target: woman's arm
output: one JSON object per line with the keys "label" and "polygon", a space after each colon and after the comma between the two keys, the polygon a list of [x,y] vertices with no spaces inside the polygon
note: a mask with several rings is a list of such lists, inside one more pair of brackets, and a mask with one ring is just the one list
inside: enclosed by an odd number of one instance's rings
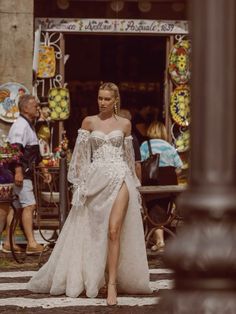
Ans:
{"label": "woman's arm", "polygon": [[128,119],[124,118],[123,117],[124,121],[123,120],[124,127],[123,125],[125,135],[126,137],[131,135],[131,123]]}
{"label": "woman's arm", "polygon": [[82,122],[81,129],[86,130],[91,132],[92,130],[92,118],[91,116],[87,116],[87,118],[86,116]]}
{"label": "woman's arm", "polygon": [[89,165],[91,162],[91,150],[89,138],[90,138],[90,131],[85,129],[80,128],[78,131],[78,134],[74,149],[73,151],[71,160],[69,166],[68,172],[68,176],[67,176],[69,183],[70,181],[73,185],[77,185],[81,183],[86,175],[87,169]]}

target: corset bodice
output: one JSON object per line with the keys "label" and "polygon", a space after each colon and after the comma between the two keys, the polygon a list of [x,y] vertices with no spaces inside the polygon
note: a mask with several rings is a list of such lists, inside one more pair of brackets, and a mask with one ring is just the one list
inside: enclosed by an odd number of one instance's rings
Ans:
{"label": "corset bodice", "polygon": [[92,150],[92,161],[95,162],[105,162],[103,163],[112,162],[120,162],[124,160],[123,146],[124,134],[121,130],[115,130],[111,132],[107,134],[106,134],[101,131],[94,131],[92,132],[90,137]]}

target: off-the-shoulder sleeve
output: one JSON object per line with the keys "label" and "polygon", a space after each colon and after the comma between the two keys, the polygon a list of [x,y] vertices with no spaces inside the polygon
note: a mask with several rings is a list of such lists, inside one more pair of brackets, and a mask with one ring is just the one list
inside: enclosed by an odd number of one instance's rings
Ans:
{"label": "off-the-shoulder sleeve", "polygon": [[137,187],[140,186],[140,182],[138,178],[137,177],[135,170],[135,161],[133,143],[133,139],[131,135],[126,137],[125,136],[124,143],[124,153],[125,159],[131,172],[134,179],[135,184]]}
{"label": "off-the-shoulder sleeve", "polygon": [[89,139],[90,137],[90,132],[86,130],[80,129],[79,128],[77,139],[69,166],[68,172],[68,176],[67,177],[69,182],[71,182],[75,187],[78,186],[83,183],[84,179],[85,179],[89,164],[91,163],[91,148]]}

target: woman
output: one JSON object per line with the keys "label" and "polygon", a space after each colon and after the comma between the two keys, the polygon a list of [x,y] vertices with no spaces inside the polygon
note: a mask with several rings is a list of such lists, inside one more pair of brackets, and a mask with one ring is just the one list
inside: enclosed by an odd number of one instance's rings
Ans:
{"label": "woman", "polygon": [[34,292],[49,293],[53,295],[65,294],[71,297],[78,297],[85,289],[87,297],[96,297],[100,288],[104,286],[106,269],[108,270],[107,291],[107,305],[117,305],[117,290],[127,293],[151,293],[149,286],[149,275],[140,209],[139,196],[137,189],[139,182],[135,173],[130,121],[117,115],[120,105],[120,99],[118,87],[112,83],[103,83],[99,89],[98,95],[99,115],[85,117],[79,130],[68,174],[68,179],[74,186],[74,192],[72,202],[73,206],[49,260],[29,282],[28,289]]}
{"label": "woman", "polygon": [[[176,175],[181,173],[181,169],[183,164],[175,148],[167,142],[167,132],[165,126],[162,122],[152,122],[149,127],[147,131],[147,135],[149,138],[152,151],[153,154],[158,153],[160,154],[159,167],[159,184],[163,185],[178,184]],[[157,215],[161,213],[161,220],[165,214],[163,214],[163,207],[167,210],[169,202],[169,198],[164,198],[160,200],[153,200],[149,202],[148,206],[150,210],[149,214],[153,220],[160,219]],[[155,232],[156,244],[151,247],[152,251],[163,250],[164,246],[165,246],[163,229],[157,229]],[[145,160],[149,157],[149,153],[148,142],[146,141],[142,143],[140,148],[141,156],[141,161]]]}

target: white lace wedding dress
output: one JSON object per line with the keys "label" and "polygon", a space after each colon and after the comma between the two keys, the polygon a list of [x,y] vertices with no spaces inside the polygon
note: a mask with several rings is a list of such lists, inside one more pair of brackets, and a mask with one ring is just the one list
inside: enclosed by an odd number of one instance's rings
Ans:
{"label": "white lace wedding dress", "polygon": [[27,285],[27,289],[37,293],[49,293],[53,295],[65,294],[71,297],[78,297],[85,289],[87,297],[96,297],[100,288],[104,285],[108,245],[108,229],[109,217],[114,201],[123,182],[126,183],[129,193],[129,201],[127,213],[122,227],[120,255],[118,270],[118,291],[133,294],[147,294],[152,292],[149,286],[149,273],[146,254],[142,221],[140,210],[140,198],[137,189],[139,182],[135,174],[132,141],[132,136],[125,137],[121,130],[114,130],[108,134],[98,131],[89,132],[80,128],[68,173],[68,180],[74,184],[75,190],[72,201],[73,205],[48,262],[34,275]]}

